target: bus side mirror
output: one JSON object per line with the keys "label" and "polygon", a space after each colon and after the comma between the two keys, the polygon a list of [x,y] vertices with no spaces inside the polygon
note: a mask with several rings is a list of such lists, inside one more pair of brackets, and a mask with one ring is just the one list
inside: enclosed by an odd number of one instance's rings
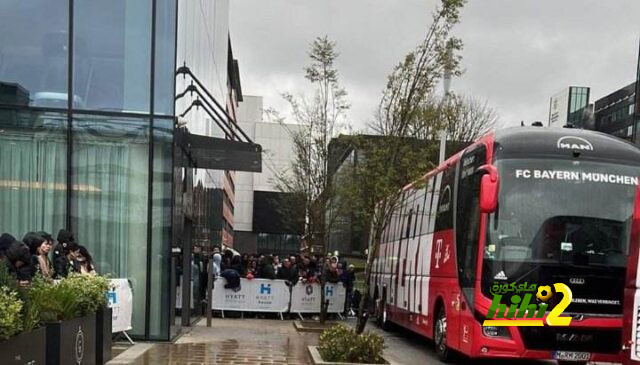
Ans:
{"label": "bus side mirror", "polygon": [[484,165],[479,168],[477,172],[481,174],[480,195],[480,209],[482,213],[491,213],[495,211],[497,207],[498,200],[499,180],[497,170],[494,165]]}

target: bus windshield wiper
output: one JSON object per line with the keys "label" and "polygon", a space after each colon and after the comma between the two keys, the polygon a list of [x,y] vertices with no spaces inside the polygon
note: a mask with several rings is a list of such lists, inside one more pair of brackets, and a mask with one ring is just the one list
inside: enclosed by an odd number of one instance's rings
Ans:
{"label": "bus windshield wiper", "polygon": [[539,269],[544,265],[542,264],[536,264],[533,268],[521,275],[515,280],[512,282],[517,283],[521,281],[519,280],[521,280],[529,275],[533,272]]}

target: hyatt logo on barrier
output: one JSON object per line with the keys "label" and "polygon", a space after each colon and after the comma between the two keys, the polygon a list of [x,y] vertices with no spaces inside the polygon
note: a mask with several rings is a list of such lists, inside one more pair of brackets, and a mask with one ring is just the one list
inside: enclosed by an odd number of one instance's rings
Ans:
{"label": "hyatt logo on barrier", "polygon": [[271,284],[261,284],[260,287],[260,293],[261,295],[265,294],[270,295],[271,293]]}
{"label": "hyatt logo on barrier", "polygon": [[326,288],[325,286],[325,295],[328,296],[333,296],[334,291],[334,287],[332,285],[331,287],[327,286]]}
{"label": "hyatt logo on barrier", "polygon": [[271,284],[262,283],[261,285],[260,283],[259,293],[256,297],[257,303],[260,305],[270,305],[272,304],[274,300],[274,296],[272,295],[272,291]]}

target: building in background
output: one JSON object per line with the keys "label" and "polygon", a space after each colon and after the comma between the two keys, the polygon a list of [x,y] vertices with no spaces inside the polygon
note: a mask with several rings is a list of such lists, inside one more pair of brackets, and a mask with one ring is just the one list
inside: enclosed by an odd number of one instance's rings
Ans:
{"label": "building in background", "polygon": [[[231,245],[233,234],[233,172],[242,156],[253,171],[259,171],[259,146],[241,137],[233,121],[241,94],[237,62],[231,51],[228,26],[229,0],[147,0],[125,1],[91,0],[7,0],[0,2],[0,210],[0,231],[19,237],[30,231],[47,231],[56,234],[60,228],[72,229],[79,243],[86,246],[93,255],[98,273],[129,279],[133,287],[133,312],[131,336],[148,340],[169,340],[198,317],[203,284],[197,277],[202,263],[192,251],[192,245],[213,245],[226,239]],[[216,193],[224,202],[217,211],[213,209]],[[192,307],[181,312],[181,318],[175,318],[175,307]],[[216,104],[207,109],[201,105],[206,101]],[[183,72],[176,78],[177,62]],[[199,82],[186,92],[197,77]]]}
{"label": "building in background", "polygon": [[637,63],[636,76],[636,81],[597,100],[594,107],[595,130],[606,133],[640,144],[640,133],[637,132],[640,125],[640,100],[639,96],[640,80],[640,50],[639,50]]}
{"label": "building in background", "polygon": [[635,123],[636,97],[636,82],[634,82],[606,96],[595,101],[595,130],[632,141]]}
{"label": "building in background", "polygon": [[[337,196],[332,202],[334,206],[329,206],[326,215],[326,221],[330,222],[326,237],[326,252],[333,253],[337,251],[342,256],[363,257],[368,246],[370,229],[369,222],[358,212],[349,207],[346,209],[342,208],[340,200]],[[340,135],[329,142],[329,163],[328,167],[331,184],[352,184],[349,180],[357,167],[366,158],[367,152],[366,148],[358,148],[353,139],[364,139],[364,145],[373,143],[377,140],[390,137],[375,135]],[[413,138],[403,138],[399,143],[409,144],[426,151],[425,156],[433,165],[438,166],[440,141],[426,141]],[[448,158],[471,144],[467,142],[446,141],[445,157]],[[368,192],[361,190],[355,193],[367,194]]]}
{"label": "building in background", "polygon": [[290,194],[281,192],[277,186],[277,176],[290,169],[292,161],[295,156],[291,134],[297,130],[298,126],[294,124],[283,124],[263,121],[263,99],[259,96],[244,96],[244,100],[238,110],[238,119],[240,127],[257,143],[262,146],[263,156],[263,168],[261,173],[237,172],[236,176],[234,248],[239,252],[254,253],[271,253],[283,255],[298,252],[300,244],[300,237],[304,230],[304,206],[296,207]]}
{"label": "building in background", "polygon": [[551,97],[550,102],[549,120],[547,124],[551,127],[561,128],[570,125],[577,128],[588,128],[590,111],[589,102],[590,87],[582,87],[570,86]]}

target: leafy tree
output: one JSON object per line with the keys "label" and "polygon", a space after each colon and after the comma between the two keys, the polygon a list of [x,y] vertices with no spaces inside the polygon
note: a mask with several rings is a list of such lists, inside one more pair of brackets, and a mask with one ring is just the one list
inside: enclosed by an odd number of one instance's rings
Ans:
{"label": "leafy tree", "polygon": [[[463,48],[461,40],[450,35],[453,26],[459,22],[459,13],[466,0],[443,0],[433,14],[432,22],[423,41],[396,66],[388,78],[374,121],[370,127],[382,137],[374,142],[369,142],[365,139],[354,142],[366,146],[366,156],[361,164],[355,168],[354,178],[355,186],[367,191],[364,195],[353,194],[354,200],[351,206],[357,206],[362,218],[371,222],[370,240],[365,271],[365,294],[360,304],[357,328],[358,333],[362,333],[366,325],[367,295],[373,260],[379,246],[384,228],[388,223],[401,200],[403,186],[419,177],[433,165],[424,156],[435,147],[424,138],[441,128],[445,122],[440,109],[433,104],[435,89],[446,73],[460,75],[459,65],[461,58],[457,53]],[[406,143],[411,140],[415,143]]]}
{"label": "leafy tree", "polygon": [[[350,106],[347,100],[347,92],[340,86],[338,74],[335,64],[338,55],[335,42],[331,41],[326,36],[317,38],[311,43],[308,55],[311,62],[304,70],[306,79],[310,82],[315,91],[311,99],[303,96],[296,97],[289,93],[283,95],[291,110],[291,114],[297,125],[295,129],[288,128],[292,140],[294,156],[290,169],[277,175],[275,185],[281,192],[290,193],[299,203],[304,204],[304,232],[303,241],[308,242],[310,247],[325,252],[326,234],[337,215],[337,211],[327,209],[336,196],[335,186],[329,183],[329,142],[342,128],[346,127],[346,112]],[[321,308],[321,323],[326,317],[327,304],[324,297],[324,275],[320,279],[322,287]],[[284,119],[272,110],[269,114],[278,121],[284,122]]]}

